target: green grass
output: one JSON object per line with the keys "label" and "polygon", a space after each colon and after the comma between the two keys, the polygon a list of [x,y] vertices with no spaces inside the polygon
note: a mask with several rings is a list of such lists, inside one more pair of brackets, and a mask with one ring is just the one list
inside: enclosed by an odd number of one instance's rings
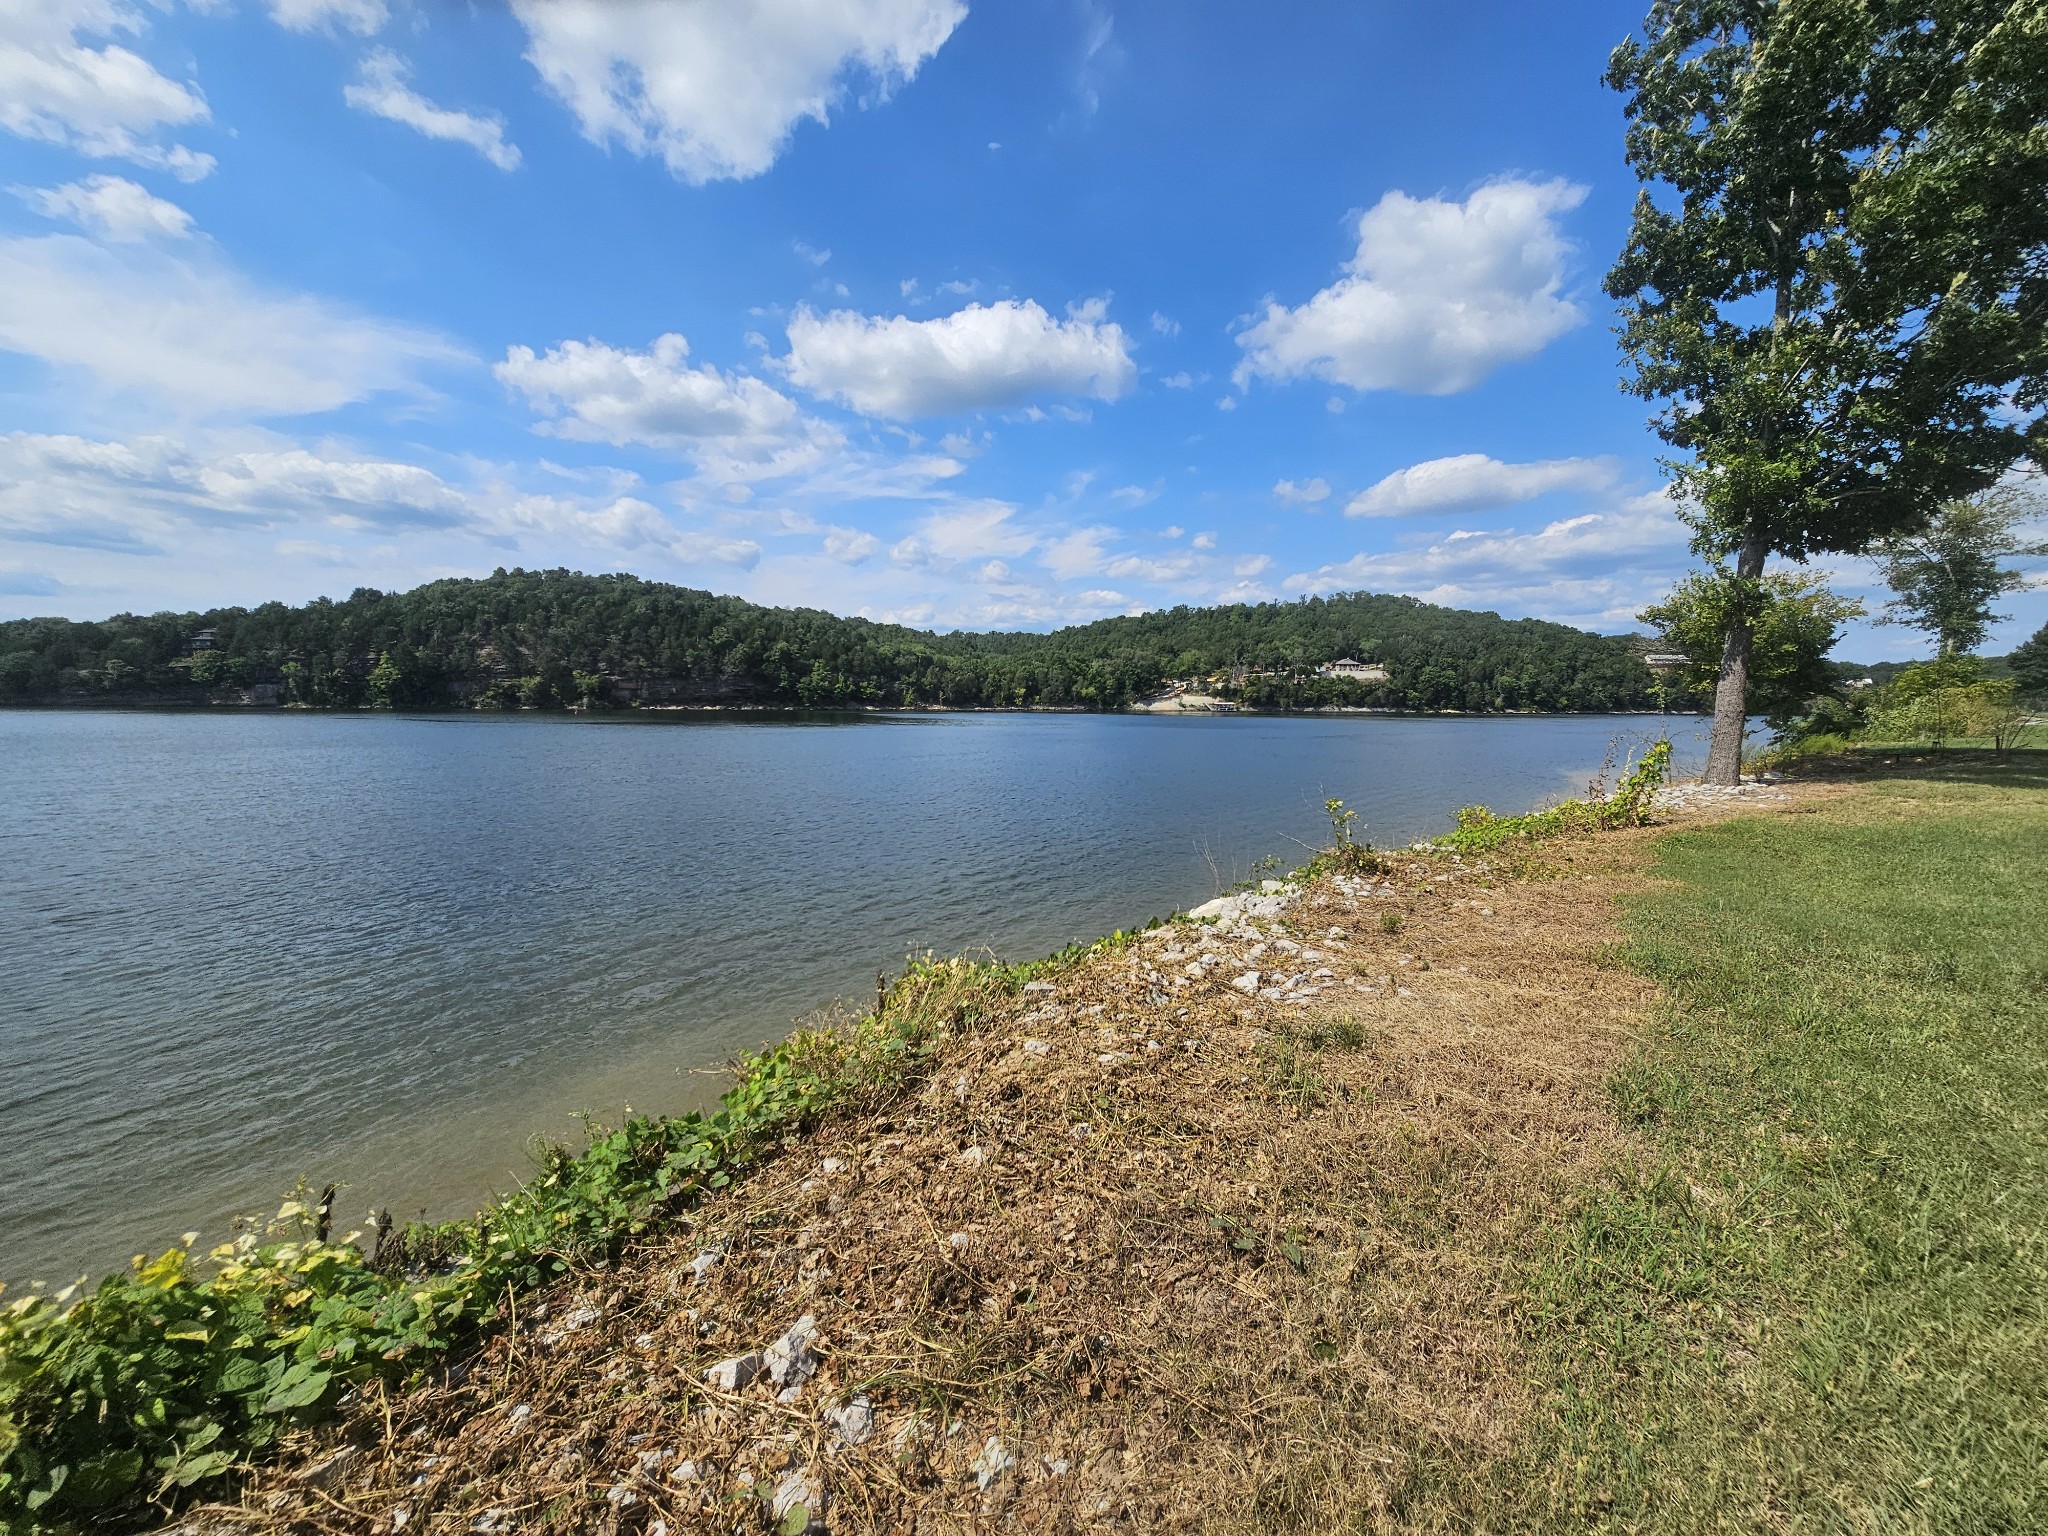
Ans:
{"label": "green grass", "polygon": [[1670,1000],[1612,1086],[1618,1108],[1656,1147],[1651,1159],[1590,1196],[1528,1280],[1528,1327],[1549,1394],[1537,1456],[1489,1516],[1514,1529],[1936,1533],[2048,1531],[2048,764],[1937,762],[1802,815],[1750,817],[1673,833],[1659,843],[1660,888],[1630,900],[1618,961],[1659,980]]}

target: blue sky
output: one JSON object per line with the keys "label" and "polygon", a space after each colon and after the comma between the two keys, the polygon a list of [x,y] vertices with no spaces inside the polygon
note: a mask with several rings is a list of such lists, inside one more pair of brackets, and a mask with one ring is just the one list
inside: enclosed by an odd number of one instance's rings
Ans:
{"label": "blue sky", "polygon": [[[1664,498],[1642,404],[1622,394],[1601,273],[1620,242],[1635,189],[1619,155],[1619,105],[1597,77],[1641,5],[1103,3],[1099,0],[516,0],[511,6],[366,0],[0,0],[0,617],[303,599],[517,565],[618,569],[752,597],[940,627],[1040,627],[1157,606],[1364,588],[1620,631],[1689,564],[1685,532]],[[1918,653],[1909,631],[1859,628],[1843,649],[1864,658]],[[2016,596],[1994,649],[2048,620],[2048,596]],[[1868,570],[1843,561],[1837,580],[1864,592]]]}

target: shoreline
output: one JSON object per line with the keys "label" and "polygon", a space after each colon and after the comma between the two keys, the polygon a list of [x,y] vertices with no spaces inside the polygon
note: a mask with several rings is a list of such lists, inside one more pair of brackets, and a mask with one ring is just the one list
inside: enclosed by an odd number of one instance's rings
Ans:
{"label": "shoreline", "polygon": [[1541,711],[1409,710],[1361,706],[1325,706],[1295,711],[1232,704],[1228,709],[1174,709],[1136,704],[1107,709],[1068,706],[822,705],[737,703],[636,705],[598,709],[385,709],[234,702],[137,700],[0,701],[0,713],[110,713],[444,719],[534,718],[580,719],[595,722],[650,716],[726,715],[813,716],[1035,715],[1173,718],[1258,718],[1511,719],[1656,718],[1695,720],[1710,718],[1704,711],[1618,710]]}
{"label": "shoreline", "polygon": [[[1214,1485],[1144,1401],[1166,1355],[1265,1353],[1267,1333],[1310,1328],[1326,1294],[1314,1253],[1342,1240],[1318,1220],[1271,1216],[1275,1196],[1343,1201],[1369,1170],[1327,1142],[1349,1114],[1422,1115],[1432,1147],[1474,1131],[1427,1090],[1390,1091],[1380,1059],[1389,1052],[1433,1076],[1451,1069],[1439,1040],[1480,999],[1522,1000],[1489,1034],[1468,1091],[1499,1086],[1532,1044],[1522,1007],[1538,995],[1575,1022],[1538,1028],[1545,1063],[1495,1160],[1590,1170],[1613,1152],[1600,1087],[1648,990],[1600,969],[1584,890],[1626,887],[1646,840],[1670,825],[1555,844],[1569,872],[1519,879],[1494,860],[1417,847],[1306,869],[1042,963],[985,1017],[941,1030],[914,1081],[811,1123],[609,1271],[568,1276],[464,1367],[490,1389],[429,1381],[402,1399],[392,1440],[363,1414],[301,1444],[280,1470],[255,1477],[240,1505],[269,1524],[314,1511],[302,1489],[316,1476],[325,1515],[342,1492],[356,1532],[445,1510],[474,1525],[569,1500],[537,1530],[581,1529],[596,1508],[691,1524],[753,1489],[788,1510],[803,1502],[835,1530],[901,1530],[921,1512],[969,1522],[1011,1519],[1071,1496],[1089,1507]],[[1047,1407],[1019,1416],[946,1364],[961,1325],[1010,1292],[1038,1299],[1000,1314],[1080,1349],[1033,1367]],[[1525,952],[1546,931],[1585,954],[1530,989]],[[1236,1149],[1219,1165],[1159,1139],[1162,1113],[1201,1143]],[[1129,1214],[1069,1215],[1106,1181]],[[1137,1526],[1184,1523],[1200,1505],[1170,1496]],[[1438,1395],[1479,1385],[1457,1365],[1445,1377],[1411,1357]],[[1427,1326],[1461,1336],[1486,1327],[1457,1304]],[[1380,1283],[1415,1284],[1424,1273],[1380,1251]],[[929,1420],[916,1382],[944,1378],[948,1412]],[[621,1397],[561,1396],[571,1379],[622,1385]],[[815,1425],[790,1456],[767,1452],[790,1423]],[[573,1442],[586,1448],[572,1467],[533,1448]],[[962,1317],[930,1289],[960,1276]],[[1754,804],[1682,808],[1687,825]],[[1759,785],[1738,800],[1784,801],[1784,792]],[[908,1348],[919,1363],[883,1368]]]}

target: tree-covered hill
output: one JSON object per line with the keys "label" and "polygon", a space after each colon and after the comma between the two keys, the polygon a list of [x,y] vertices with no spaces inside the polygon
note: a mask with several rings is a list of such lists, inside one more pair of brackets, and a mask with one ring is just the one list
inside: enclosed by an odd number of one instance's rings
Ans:
{"label": "tree-covered hill", "polygon": [[[1164,610],[1042,633],[932,633],[805,609],[781,609],[624,575],[502,569],[487,578],[441,580],[401,594],[360,588],[347,599],[76,622],[52,617],[0,623],[0,703],[294,703],[318,707],[475,708],[557,707],[573,702],[1119,708],[1179,678],[1221,677],[1221,689],[1257,707],[1296,708],[1335,703],[1406,709],[1598,711],[1649,707],[1649,676],[1627,641],[1548,623],[1431,606],[1406,597],[1354,594],[1289,602]],[[1316,666],[1346,656],[1385,665],[1390,681],[1364,684],[1315,677]]]}

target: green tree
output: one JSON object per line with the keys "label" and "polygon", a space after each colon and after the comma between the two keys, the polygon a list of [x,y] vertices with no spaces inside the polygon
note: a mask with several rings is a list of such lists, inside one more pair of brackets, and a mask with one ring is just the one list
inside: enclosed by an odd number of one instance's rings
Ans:
{"label": "green tree", "polygon": [[1938,503],[1985,489],[2021,455],[2048,456],[2048,440],[2030,407],[2041,403],[2048,290],[2048,164],[2048,8],[2039,0],[1938,0],[1657,0],[1642,31],[1613,52],[1607,80],[1627,96],[1626,156],[1642,182],[1629,239],[1605,286],[1621,304],[1631,391],[1663,402],[1655,427],[1679,455],[1668,464],[1699,553],[1732,563],[1707,780],[1735,782],[1762,577],[1769,556],[1857,550],[1918,525]]}
{"label": "green tree", "polygon": [[367,698],[371,708],[387,709],[396,708],[404,685],[404,673],[393,654],[388,651],[380,656],[367,678]]}
{"label": "green tree", "polygon": [[1921,629],[1935,638],[1938,656],[1947,657],[1976,651],[1998,618],[1991,606],[2000,595],[2026,587],[2029,579],[2003,561],[2048,556],[2048,543],[2023,540],[2018,529],[2035,509],[2010,489],[1998,489],[1942,505],[1922,529],[1882,539],[1873,547],[1895,596],[1878,621]]}
{"label": "green tree", "polygon": [[1834,670],[1826,659],[1846,622],[1864,612],[1861,603],[1835,594],[1818,578],[1774,571],[1759,578],[1747,594],[1725,565],[1687,576],[1664,601],[1644,609],[1638,618],[1654,627],[1666,648],[1689,657],[1690,666],[1679,675],[1679,691],[1702,704],[1716,699],[1721,680],[1719,660],[1732,608],[1745,607],[1752,634],[1750,663],[1745,673],[1744,712],[1764,715],[1774,727],[1782,729],[1817,697],[1834,693]]}
{"label": "green tree", "polygon": [[2048,697],[2048,624],[2044,626],[2011,654],[2008,660],[2020,696],[2028,698]]}

